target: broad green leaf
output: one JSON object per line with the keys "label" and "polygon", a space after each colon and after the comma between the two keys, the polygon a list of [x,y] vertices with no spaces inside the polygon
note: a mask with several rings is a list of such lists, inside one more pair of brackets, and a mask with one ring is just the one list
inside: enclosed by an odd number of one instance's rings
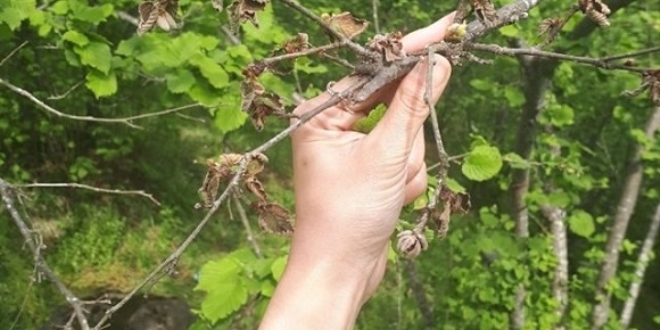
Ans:
{"label": "broad green leaf", "polygon": [[367,134],[375,127],[387,111],[387,107],[383,104],[379,104],[376,108],[371,111],[367,116],[360,119],[353,124],[352,130],[355,131]]}
{"label": "broad green leaf", "polygon": [[216,88],[220,89],[227,86],[229,82],[229,76],[221,66],[208,57],[200,54],[199,54],[191,59],[191,63],[199,68],[203,76]]}
{"label": "broad green leaf", "polygon": [[658,315],[653,318],[653,322],[656,324],[660,324],[660,315]]}
{"label": "broad green leaf", "polygon": [[555,126],[560,127],[573,124],[574,114],[573,109],[569,106],[561,104],[557,104],[548,107],[545,114],[550,117],[550,123]]}
{"label": "broad green leaf", "polygon": [[219,105],[221,101],[221,93],[216,90],[212,89],[205,81],[199,81],[192,86],[188,92],[188,95],[194,100],[205,106],[210,107],[215,107]]}
{"label": "broad green leaf", "polygon": [[116,76],[114,72],[107,74],[101,73],[95,70],[91,70],[86,76],[86,82],[85,86],[93,92],[97,98],[102,97],[113,95],[117,90],[117,83]]}
{"label": "broad green leaf", "polygon": [[73,43],[78,46],[84,46],[88,44],[89,43],[89,39],[83,34],[77,31],[73,30],[68,31],[62,35],[62,39]]}
{"label": "broad green leaf", "polygon": [[7,24],[11,30],[14,30],[20,26],[21,22],[29,17],[36,9],[36,0],[0,0],[0,23],[3,22]]}
{"label": "broad green leaf", "polygon": [[560,190],[555,190],[548,195],[548,199],[547,199],[550,204],[557,207],[564,208],[570,204],[571,200],[570,196],[567,193]]}
{"label": "broad green leaf", "polygon": [[482,181],[490,179],[498,173],[502,166],[502,158],[497,148],[490,146],[476,146],[466,158],[464,163],[462,165],[462,173],[469,179],[475,181]]}
{"label": "broad green leaf", "polygon": [[580,210],[575,210],[569,218],[569,227],[571,231],[577,235],[587,238],[591,236],[595,231],[595,226],[593,217],[588,213],[584,211]]}
{"label": "broad green leaf", "polygon": [[188,70],[184,69],[180,69],[173,74],[169,74],[166,76],[167,86],[170,91],[174,93],[181,93],[188,92],[195,82],[196,81],[194,75]]}
{"label": "broad green leaf", "polygon": [[61,0],[54,3],[50,6],[47,9],[57,15],[63,15],[67,14],[70,8],[67,0]]}
{"label": "broad green leaf", "polygon": [[229,132],[239,128],[247,121],[248,115],[247,113],[243,111],[237,106],[230,107],[222,106],[214,112],[214,122],[216,127],[223,133]]}
{"label": "broad green leaf", "polygon": [[119,44],[115,52],[116,54],[125,56],[129,56],[133,54],[135,50],[138,46],[140,42],[140,38],[131,38],[126,40],[122,40]]}
{"label": "broad green leaf", "polygon": [[201,311],[205,318],[214,323],[226,317],[246,303],[248,298],[248,291],[240,277],[229,281],[216,280],[217,282],[211,291],[207,291],[207,294],[201,305]]}
{"label": "broad green leaf", "polygon": [[96,25],[106,20],[114,11],[114,7],[110,4],[104,4],[100,6],[95,6],[91,7],[81,2],[74,1],[70,1],[69,4],[71,10],[73,18],[84,22],[88,22]]}
{"label": "broad green leaf", "polygon": [[83,47],[75,47],[74,50],[80,57],[80,60],[82,64],[90,66],[106,74],[110,71],[112,56],[110,47],[107,44],[98,42],[92,42],[87,45]]}

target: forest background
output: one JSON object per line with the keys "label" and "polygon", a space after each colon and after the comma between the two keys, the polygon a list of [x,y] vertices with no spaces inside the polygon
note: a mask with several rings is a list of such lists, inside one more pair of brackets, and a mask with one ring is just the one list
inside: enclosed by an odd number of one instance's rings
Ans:
{"label": "forest background", "polygon": [[[287,40],[304,31],[314,47],[332,42],[320,27],[277,0],[258,13],[259,29],[249,22],[241,25],[237,35],[226,12],[217,13],[210,1],[180,0],[177,21],[183,26],[168,33],[158,29],[137,36],[138,2],[125,0],[87,1],[0,0],[0,178],[27,228],[37,250],[31,250],[4,201],[0,222],[0,329],[37,329],[67,300],[34,261],[42,256],[59,280],[79,298],[131,291],[181,244],[206,213],[194,207],[206,170],[206,160],[224,153],[247,153],[288,126],[288,119],[268,118],[263,131],[255,130],[248,115],[241,110],[241,72],[249,63],[269,56]],[[491,65],[465,61],[454,69],[450,84],[436,109],[448,155],[453,162],[449,174],[453,188],[471,194],[471,212],[452,220],[446,239],[431,239],[430,248],[412,261],[393,254],[384,284],[359,317],[356,329],[623,329],[658,329],[660,322],[660,265],[653,257],[653,245],[660,221],[660,145],[655,134],[660,122],[660,82],[635,98],[621,94],[639,87],[643,77],[637,72],[529,56],[509,57],[479,52],[480,56],[495,60]],[[186,299],[199,317],[193,329],[252,329],[257,323],[285,263],[289,238],[259,231],[256,214],[243,199],[229,198],[166,275],[142,292]],[[615,0],[606,2],[611,10],[608,27],[599,26],[579,11],[568,19],[554,42],[544,49],[572,55],[597,58],[642,51],[635,55],[606,59],[622,67],[659,67],[660,2]],[[371,23],[358,41],[365,42],[377,32],[414,31],[456,9],[455,1],[343,1],[309,0],[302,3],[318,15],[348,12]],[[326,89],[326,84],[351,72],[326,56],[297,59],[291,75],[263,74],[259,79],[266,89],[281,96],[290,110],[298,97],[309,98]],[[538,28],[568,14],[575,2],[543,0],[525,18],[498,30],[479,41],[514,47],[539,44],[548,38]],[[270,160],[260,177],[271,199],[293,210],[291,151],[287,140],[264,152]],[[75,188],[72,183],[113,190],[142,191],[146,194],[118,194]],[[429,125],[427,165],[439,163]],[[422,208],[428,200],[421,198],[406,214]],[[328,54],[355,60],[348,51]],[[430,172],[431,194],[436,173]],[[53,183],[67,183],[69,188],[54,187]],[[494,1],[497,8],[507,3]]]}

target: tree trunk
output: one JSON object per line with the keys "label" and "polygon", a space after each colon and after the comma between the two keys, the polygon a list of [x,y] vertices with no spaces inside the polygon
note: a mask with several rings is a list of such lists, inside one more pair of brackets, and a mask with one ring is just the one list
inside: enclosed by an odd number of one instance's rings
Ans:
{"label": "tree trunk", "polygon": [[[592,330],[599,330],[607,323],[610,301],[610,297],[606,289],[607,285],[613,279],[618,267],[619,255],[620,248],[625,236],[629,222],[633,213],[638,197],[642,182],[643,172],[641,161],[641,155],[643,151],[643,146],[638,144],[635,151],[630,160],[627,171],[627,176],[624,184],[622,193],[613,220],[605,250],[606,255],[599,276],[595,294],[596,302],[592,314]],[[645,132],[646,138],[653,139],[655,133],[660,125],[660,106],[656,106],[646,125]]]}
{"label": "tree trunk", "polygon": [[639,295],[645,272],[649,262],[658,233],[660,229],[660,204],[659,204],[651,221],[650,227],[641,249],[635,272],[637,278],[635,282],[631,284],[628,298],[625,303],[621,315],[621,324],[623,329],[628,329],[633,313],[636,302]]}
{"label": "tree trunk", "polygon": [[556,206],[546,205],[542,205],[541,209],[544,215],[550,224],[550,228],[553,239],[553,250],[557,259],[557,265],[555,269],[552,287],[553,297],[557,301],[558,305],[555,312],[559,320],[553,329],[560,330],[564,330],[563,320],[568,302],[568,254],[567,235],[565,223],[566,217],[566,211]]}
{"label": "tree trunk", "polygon": [[[537,123],[537,117],[544,105],[544,96],[551,82],[555,65],[544,59],[536,58],[521,57],[519,60],[523,68],[524,92],[526,100],[520,122],[516,142],[515,152],[524,159],[529,160],[531,155],[535,138],[535,130]],[[529,218],[525,198],[529,190],[530,182],[530,169],[517,169],[512,172],[512,182],[510,188],[512,196],[512,217],[516,225],[515,230],[516,236],[523,241],[529,237]],[[510,316],[510,327],[515,330],[522,329],[525,321],[525,312],[524,303],[527,292],[522,284],[518,288],[516,293],[514,310]]]}

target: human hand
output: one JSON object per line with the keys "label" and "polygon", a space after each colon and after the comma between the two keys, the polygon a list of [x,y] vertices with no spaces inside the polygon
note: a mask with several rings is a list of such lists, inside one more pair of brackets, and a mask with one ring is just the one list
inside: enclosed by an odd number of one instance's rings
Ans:
{"label": "human hand", "polygon": [[[423,59],[404,77],[380,90],[368,100],[345,111],[340,105],[329,108],[309,121],[292,134],[296,201],[296,225],[288,265],[267,311],[261,329],[346,329],[351,327],[361,306],[373,293],[382,279],[386,265],[389,242],[403,206],[422,194],[426,188],[426,167],[424,163],[424,139],[422,127],[429,111],[424,99],[428,61]],[[425,28],[411,33],[402,39],[404,50],[409,53],[423,50],[425,46],[443,39],[446,30],[453,20],[453,13]],[[389,104],[387,112],[375,128],[367,135],[350,130],[352,125],[378,103]],[[450,62],[436,54],[432,85],[432,104],[436,103],[447,83],[451,70]],[[327,92],[300,105],[294,112],[300,116],[330,98]],[[355,83],[357,77],[347,77],[333,86],[334,91],[342,91]]]}

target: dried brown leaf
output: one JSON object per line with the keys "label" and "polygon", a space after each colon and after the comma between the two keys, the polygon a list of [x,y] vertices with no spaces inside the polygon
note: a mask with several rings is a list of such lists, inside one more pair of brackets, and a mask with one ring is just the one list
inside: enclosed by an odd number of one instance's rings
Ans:
{"label": "dried brown leaf", "polygon": [[480,22],[487,27],[493,26],[497,19],[497,12],[491,0],[473,0],[472,4],[475,14]]}
{"label": "dried brown leaf", "polygon": [[600,0],[578,0],[578,5],[580,10],[589,18],[596,23],[601,26],[609,26],[610,24],[607,17],[611,12],[608,6]]}
{"label": "dried brown leaf", "polygon": [[253,203],[253,207],[258,213],[258,222],[261,229],[267,232],[279,234],[288,234],[293,232],[293,227],[290,214],[285,208],[275,203],[264,203],[259,202]]}
{"label": "dried brown leaf", "polygon": [[397,235],[398,240],[397,243],[397,250],[401,253],[406,257],[411,259],[416,257],[424,250],[428,249],[428,243],[424,235],[410,230],[405,231],[401,232]]}
{"label": "dried brown leaf", "polygon": [[246,21],[250,21],[255,27],[259,27],[259,24],[257,16],[257,12],[264,10],[265,7],[269,0],[235,0],[228,8],[230,19],[231,26],[235,30],[238,26]]}
{"label": "dried brown leaf", "polygon": [[384,63],[388,63],[406,57],[406,53],[403,49],[403,46],[401,41],[402,37],[402,32],[395,32],[384,35],[379,34],[374,36],[367,45],[368,48],[381,54]]}
{"label": "dried brown leaf", "polygon": [[353,39],[365,31],[369,23],[365,20],[356,18],[349,12],[345,12],[338,14],[331,14],[333,15],[323,14],[321,17],[332,29],[345,37],[349,39]]}
{"label": "dried brown leaf", "polygon": [[241,83],[241,88],[242,100],[241,109],[248,114],[253,125],[258,131],[263,131],[264,125],[265,117],[272,115],[276,115],[284,117],[286,116],[281,98],[277,94],[266,92],[263,86],[255,79],[248,78]]}
{"label": "dried brown leaf", "polygon": [[198,204],[196,208],[202,207],[211,208],[215,200],[220,183],[230,178],[233,173],[232,167],[222,160],[222,154],[220,161],[217,162],[212,160],[207,160],[207,165],[208,169],[201,187],[198,192],[204,204]]}
{"label": "dried brown leaf", "polygon": [[154,25],[158,25],[162,30],[169,31],[178,27],[176,20],[178,8],[178,0],[154,0],[152,1],[146,1],[141,3],[138,8],[140,19],[138,25],[138,34],[142,34],[153,28]]}

